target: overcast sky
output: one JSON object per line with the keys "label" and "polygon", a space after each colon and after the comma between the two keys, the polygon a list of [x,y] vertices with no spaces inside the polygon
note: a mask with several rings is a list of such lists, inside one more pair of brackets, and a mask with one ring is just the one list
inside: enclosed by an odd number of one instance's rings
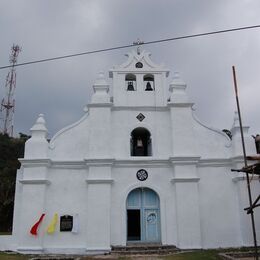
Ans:
{"label": "overcast sky", "polygon": [[[21,62],[130,44],[138,38],[145,42],[155,40],[205,32],[260,24],[260,0],[139,0],[29,0],[0,0],[0,66],[8,65],[10,49],[14,42],[23,48],[17,61]],[[169,82],[174,71],[179,71],[183,79],[187,84],[187,91],[192,101],[196,103],[197,117],[207,125],[221,129],[225,128],[230,129],[236,108],[232,75],[232,65],[236,66],[242,114],[244,125],[249,125],[251,134],[260,133],[259,99],[260,95],[260,28],[243,31],[149,45],[142,47],[152,53],[152,60],[156,63],[164,63],[170,70]],[[115,65],[120,64],[127,58],[123,55],[131,50],[125,49],[108,52],[88,55],[69,59],[18,67],[15,97],[16,103],[14,121],[15,133],[22,132],[28,134],[39,113],[45,113],[50,138],[63,127],[76,121],[83,115],[83,107],[88,103],[93,92],[92,87],[99,71],[103,70],[108,81],[108,70]],[[8,69],[0,70],[0,98],[4,98],[4,85]]]}

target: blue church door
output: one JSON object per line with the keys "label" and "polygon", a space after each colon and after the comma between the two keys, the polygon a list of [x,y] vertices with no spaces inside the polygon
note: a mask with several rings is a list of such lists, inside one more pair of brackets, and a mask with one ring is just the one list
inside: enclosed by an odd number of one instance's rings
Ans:
{"label": "blue church door", "polygon": [[159,198],[157,194],[153,190],[146,188],[137,188],[130,192],[127,199],[127,241],[151,243],[160,242],[160,215]]}

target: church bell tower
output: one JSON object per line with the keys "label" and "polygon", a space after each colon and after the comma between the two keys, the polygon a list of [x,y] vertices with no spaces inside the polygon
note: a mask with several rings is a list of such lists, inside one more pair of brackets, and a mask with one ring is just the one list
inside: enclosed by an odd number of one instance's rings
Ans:
{"label": "church bell tower", "polygon": [[137,51],[133,51],[126,55],[128,58],[126,62],[118,66],[116,66],[109,72],[110,78],[113,78],[113,100],[114,106],[141,107],[146,106],[150,107],[157,106],[166,106],[167,102],[167,93],[166,78],[169,74],[169,70],[165,69],[163,65],[158,65],[152,62],[150,58],[151,54],[145,51],[141,52]]}

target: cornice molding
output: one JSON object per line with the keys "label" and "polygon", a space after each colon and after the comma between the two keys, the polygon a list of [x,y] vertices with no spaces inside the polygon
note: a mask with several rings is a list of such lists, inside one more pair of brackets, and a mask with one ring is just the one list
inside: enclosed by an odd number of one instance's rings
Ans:
{"label": "cornice molding", "polygon": [[246,175],[244,176],[238,176],[232,177],[232,181],[235,183],[236,183],[240,181],[245,181],[246,179]]}
{"label": "cornice molding", "polygon": [[89,167],[90,166],[112,166],[114,163],[115,159],[111,158],[85,158],[84,160],[86,165]]}
{"label": "cornice molding", "polygon": [[231,166],[232,161],[228,158],[209,158],[205,159],[200,159],[198,163],[198,167],[208,167],[208,166],[212,167],[212,166],[216,167]]}
{"label": "cornice molding", "polygon": [[174,177],[176,178],[171,179],[172,184],[179,183],[193,182],[197,183],[195,182],[199,182],[200,178],[196,177],[186,177],[182,178],[178,177]]}
{"label": "cornice molding", "polygon": [[[246,176],[245,172],[244,174],[241,173],[240,175],[233,177],[232,176],[232,180],[235,184],[236,183],[240,181],[246,181]],[[256,180],[259,181],[259,177],[258,176],[254,176],[250,175],[249,177],[250,181]]]}
{"label": "cornice molding", "polygon": [[134,167],[138,166],[149,167],[170,167],[169,159],[167,158],[160,158],[156,159],[151,157],[141,157],[143,158],[137,157],[133,157],[130,159],[126,158],[118,159],[115,160],[114,165],[116,167],[127,167],[125,166]]}
{"label": "cornice molding", "polygon": [[87,105],[88,108],[95,107],[112,107],[113,105],[113,103],[91,103]]}
{"label": "cornice molding", "polygon": [[197,165],[197,167],[231,167],[235,164],[244,162],[242,156],[227,158],[202,158],[198,156],[174,156],[161,158],[157,158],[148,156],[146,157],[139,157],[117,158],[87,158],[80,160],[72,160],[74,161],[66,160],[37,159],[19,159],[23,168],[42,167],[52,168],[71,169],[85,169],[86,167],[95,166],[125,167],[127,166],[134,167],[139,166],[150,167],[170,167],[176,165]]}
{"label": "cornice molding", "polygon": [[188,102],[184,103],[168,103],[167,106],[171,108],[172,107],[176,107],[180,108],[191,107],[195,104],[194,103]]}
{"label": "cornice molding", "polygon": [[43,179],[23,179],[25,180],[20,180],[18,181],[22,184],[40,184],[49,185],[51,182],[49,180]]}
{"label": "cornice molding", "polygon": [[171,156],[173,157],[169,157],[169,161],[174,165],[183,165],[194,164],[198,164],[199,160],[200,162],[200,157],[198,156]]}
{"label": "cornice molding", "polygon": [[21,161],[21,166],[26,167],[50,167],[51,163],[51,160],[49,159],[29,159],[19,158],[20,163]]}
{"label": "cornice molding", "polygon": [[89,184],[111,184],[115,181],[112,179],[86,179],[86,183]]}
{"label": "cornice molding", "polygon": [[244,163],[244,158],[241,154],[241,156],[235,156],[230,158],[232,163]]}
{"label": "cornice molding", "polygon": [[77,161],[51,161],[51,166],[52,168],[69,169],[82,169],[86,168],[86,165],[84,160],[79,160]]}
{"label": "cornice molding", "polygon": [[157,107],[153,106],[113,106],[112,109],[112,111],[169,111],[169,108],[166,106],[155,106]]}

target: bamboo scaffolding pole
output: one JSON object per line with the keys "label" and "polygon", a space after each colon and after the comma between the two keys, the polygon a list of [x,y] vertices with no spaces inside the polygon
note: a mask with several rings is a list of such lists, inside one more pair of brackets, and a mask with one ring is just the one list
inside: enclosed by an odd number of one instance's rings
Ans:
{"label": "bamboo scaffolding pole", "polygon": [[[235,66],[232,66],[233,76],[235,92],[236,97],[236,101],[238,113],[240,128],[241,138],[243,151],[244,163],[245,167],[249,166],[247,164],[246,152],[244,138],[242,122],[241,117],[240,106],[239,101],[237,84],[236,75]],[[250,213],[251,218],[252,230],[254,243],[255,255],[255,259],[258,260],[258,253],[257,242],[255,226],[254,215],[253,209]],[[249,177],[249,173],[246,172],[245,174],[246,174],[247,185],[249,201],[250,208],[252,208],[252,199],[250,183]]]}

